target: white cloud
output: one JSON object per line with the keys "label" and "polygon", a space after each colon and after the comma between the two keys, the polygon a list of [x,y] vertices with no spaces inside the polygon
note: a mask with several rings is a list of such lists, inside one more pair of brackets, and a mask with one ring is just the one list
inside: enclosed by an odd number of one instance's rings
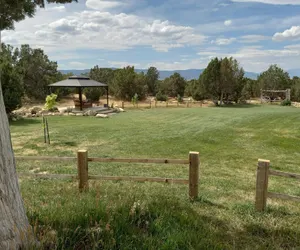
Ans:
{"label": "white cloud", "polygon": [[65,6],[54,6],[56,7],[46,8],[45,7],[45,11],[50,11],[48,12],[52,11],[65,12],[66,9]]}
{"label": "white cloud", "polygon": [[300,52],[300,44],[296,44],[292,45],[288,45],[283,48],[287,49],[291,49],[294,50],[292,49],[299,50]]}
{"label": "white cloud", "polygon": [[86,6],[89,8],[102,11],[105,10],[107,10],[123,6],[125,4],[119,1],[112,1],[94,0],[87,0],[86,2]]}
{"label": "white cloud", "polygon": [[261,41],[270,39],[270,37],[262,35],[244,35],[246,36],[241,36],[238,41],[241,43],[256,43],[261,42]]}
{"label": "white cloud", "polygon": [[300,1],[298,0],[230,0],[233,2],[254,2],[267,4],[280,5],[300,5]]}
{"label": "white cloud", "polygon": [[119,61],[110,61],[108,62],[110,66],[110,67],[121,68],[123,68],[129,66],[139,67],[141,65],[138,63],[127,62]]}
{"label": "white cloud", "polygon": [[212,41],[211,43],[212,43],[216,44],[220,46],[225,45],[229,45],[235,41],[236,41],[236,38],[227,38],[229,39],[225,38],[219,38],[217,39]]}
{"label": "white cloud", "polygon": [[149,46],[158,51],[168,51],[169,49],[201,44],[205,41],[205,37],[197,32],[191,27],[172,24],[167,20],[163,21],[159,20],[150,20],[134,15],[130,15],[122,13],[118,14],[113,14],[108,12],[92,11],[83,11],[72,15],[66,16],[45,24],[27,29],[22,25],[22,30],[9,31],[3,37],[11,40],[18,41],[16,45],[27,43],[33,46],[37,44],[43,46],[47,52],[55,50],[61,50],[62,51],[80,49],[95,49],[118,50],[123,50],[131,48],[135,46]]}
{"label": "white cloud", "polygon": [[157,51],[163,52],[167,52],[171,49],[174,48],[178,48],[183,47],[183,44],[171,44],[165,43],[167,44],[162,44],[152,45],[152,48]]}
{"label": "white cloud", "polygon": [[287,48],[275,50],[269,50],[263,49],[259,46],[251,46],[249,47],[245,47],[238,50],[234,52],[216,51],[210,51],[200,52],[197,54],[208,62],[214,57],[222,57],[231,56],[237,59],[245,69],[245,70],[255,72],[261,72],[267,69],[270,64],[278,64],[282,67],[286,69],[298,68],[298,63],[300,59],[300,48]]}
{"label": "white cloud", "polygon": [[278,41],[293,40],[300,39],[300,26],[293,26],[289,29],[288,29],[281,33],[275,33],[273,37],[273,40]]}
{"label": "white cloud", "polygon": [[74,62],[70,62],[69,65],[70,67],[71,65],[72,69],[82,69],[87,66],[87,64],[75,61]]}
{"label": "white cloud", "polygon": [[229,26],[232,25],[232,20],[226,20],[224,23],[225,26]]}

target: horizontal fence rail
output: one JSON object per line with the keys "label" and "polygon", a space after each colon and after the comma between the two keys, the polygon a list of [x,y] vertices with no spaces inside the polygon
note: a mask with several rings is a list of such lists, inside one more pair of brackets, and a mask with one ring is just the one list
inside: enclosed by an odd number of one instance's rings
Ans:
{"label": "horizontal fence rail", "polygon": [[269,175],[277,176],[281,177],[285,177],[290,178],[299,179],[300,181],[300,174],[289,173],[273,170],[269,170]]}
{"label": "horizontal fence rail", "polygon": [[[171,164],[177,164],[179,165],[183,164],[187,164],[186,165],[190,163],[189,160],[179,159],[151,159],[131,158],[104,158],[88,157],[88,161],[91,162],[100,162],[107,163],[105,162],[116,163],[140,163]],[[36,157],[38,156],[15,156],[16,160],[22,160],[43,161],[74,161],[78,159],[75,157],[60,157],[42,156]]]}
{"label": "horizontal fence rail", "polygon": [[142,159],[136,158],[138,159],[120,158],[88,158],[88,161],[93,162],[105,162],[124,163],[151,163],[170,164],[189,164],[189,160],[173,159]]}
{"label": "horizontal fence rail", "polygon": [[94,180],[105,180],[124,181],[128,181],[147,182],[158,182],[165,183],[188,184],[189,182],[189,180],[182,179],[168,178],[150,177],[140,177],[122,176],[89,176],[89,179]]}
{"label": "horizontal fence rail", "polygon": [[[18,177],[27,177],[47,179],[55,179],[78,180],[79,191],[88,190],[89,180],[100,180],[125,181],[148,182],[154,182],[174,184],[189,184],[189,196],[192,200],[198,197],[199,173],[200,160],[199,157],[199,152],[190,152],[188,160],[180,159],[167,159],[123,158],[108,158],[88,157],[88,152],[85,150],[79,150],[77,153],[77,157],[68,157],[46,156],[17,156],[14,158],[18,161],[22,161],[26,160],[33,161],[77,161],[77,169],[78,173],[77,175],[67,174],[53,174],[31,173],[18,173]],[[117,176],[108,176],[88,175],[88,162],[99,162],[122,163],[129,163],[168,164],[189,165],[189,179],[155,177]]]}
{"label": "horizontal fence rail", "polygon": [[269,176],[274,176],[298,179],[300,180],[300,174],[290,173],[273,170],[270,169],[270,161],[268,160],[263,160],[259,159],[258,162],[257,175],[256,188],[255,207],[257,211],[262,211],[266,210],[267,198],[274,198],[279,199],[296,201],[300,202],[300,197],[285,194],[270,192],[268,192],[268,182]]}

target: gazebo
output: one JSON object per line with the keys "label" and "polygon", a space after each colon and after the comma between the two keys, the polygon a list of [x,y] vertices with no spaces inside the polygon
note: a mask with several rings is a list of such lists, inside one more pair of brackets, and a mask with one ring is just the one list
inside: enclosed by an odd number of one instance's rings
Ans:
{"label": "gazebo", "polygon": [[62,81],[61,81],[48,85],[50,88],[53,87],[66,87],[79,89],[78,90],[79,97],[80,107],[81,112],[83,109],[83,105],[82,92],[84,88],[91,87],[103,87],[106,89],[107,95],[107,108],[109,104],[108,91],[108,85],[103,83],[98,82],[93,80],[88,77],[84,76],[72,76],[67,79]]}

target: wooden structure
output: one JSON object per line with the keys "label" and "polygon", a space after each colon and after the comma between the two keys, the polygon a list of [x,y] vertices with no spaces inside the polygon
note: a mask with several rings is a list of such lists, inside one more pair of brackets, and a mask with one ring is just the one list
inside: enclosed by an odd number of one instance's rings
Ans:
{"label": "wooden structure", "polygon": [[[23,176],[39,178],[52,179],[67,179],[78,180],[79,191],[84,191],[88,190],[88,180],[102,180],[125,181],[152,182],[156,182],[180,184],[184,184],[189,185],[189,196],[192,201],[198,197],[199,179],[199,171],[200,161],[198,152],[189,152],[189,159],[186,160],[182,159],[142,159],[120,158],[102,158],[88,157],[88,151],[84,150],[79,150],[77,153],[77,157],[58,157],[46,156],[42,157],[28,156],[17,156],[15,157],[17,161],[23,160],[44,161],[77,161],[78,175],[62,174],[42,174],[22,173],[18,173],[19,176]],[[189,178],[187,179],[152,177],[112,176],[96,176],[88,174],[88,162],[101,162],[124,163],[143,163],[166,164],[180,164],[189,165]]]}
{"label": "wooden structure", "polygon": [[268,192],[268,182],[269,176],[277,176],[291,178],[300,180],[300,174],[289,173],[273,170],[270,169],[270,162],[269,160],[265,160],[259,159],[258,162],[257,175],[256,188],[255,207],[257,211],[264,211],[266,208],[267,202],[267,198],[277,198],[287,200],[300,201],[300,197],[283,194]]}
{"label": "wooden structure", "polygon": [[282,90],[265,90],[261,89],[261,103],[263,103],[264,97],[264,93],[285,93],[285,100],[290,101],[291,99],[291,91],[290,89]]}
{"label": "wooden structure", "polygon": [[63,87],[74,88],[78,89],[79,99],[79,105],[76,105],[76,103],[75,103],[75,107],[80,107],[78,108],[82,111],[84,107],[90,107],[93,105],[89,102],[85,103],[84,102],[82,98],[82,93],[84,88],[93,87],[103,87],[106,89],[107,95],[107,108],[109,105],[108,86],[107,84],[101,83],[93,80],[88,77],[84,76],[72,76],[67,79],[56,83],[54,83],[49,85],[50,88],[55,87]]}

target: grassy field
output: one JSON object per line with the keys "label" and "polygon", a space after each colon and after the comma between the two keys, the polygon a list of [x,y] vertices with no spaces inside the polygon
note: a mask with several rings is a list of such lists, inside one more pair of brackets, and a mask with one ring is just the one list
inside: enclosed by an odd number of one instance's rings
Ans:
{"label": "grassy field", "polygon": [[[289,107],[248,105],[242,107],[204,108],[178,108],[143,110],[134,110],[116,115],[108,119],[97,119],[93,117],[49,117],[51,145],[44,145],[41,119],[28,119],[11,123],[11,129],[13,146],[16,155],[34,155],[75,156],[77,149],[88,149],[90,157],[95,157],[176,158],[187,159],[189,151],[199,151],[201,160],[200,173],[200,198],[193,202],[188,201],[188,187],[184,185],[106,181],[91,182],[89,193],[78,193],[77,182],[53,180],[20,179],[21,189],[29,219],[44,248],[65,249],[300,249],[300,210],[299,203],[279,200],[268,200],[268,210],[262,214],[254,211],[254,201],[257,159],[262,158],[271,160],[271,168],[284,171],[299,173],[300,153],[300,116],[299,109]],[[188,178],[188,170],[187,166],[175,165],[90,163],[90,174]],[[67,173],[76,174],[76,163],[58,163],[36,162],[17,162],[17,172],[54,173]],[[277,177],[271,177],[269,190],[300,196],[300,187],[298,181]]]}

